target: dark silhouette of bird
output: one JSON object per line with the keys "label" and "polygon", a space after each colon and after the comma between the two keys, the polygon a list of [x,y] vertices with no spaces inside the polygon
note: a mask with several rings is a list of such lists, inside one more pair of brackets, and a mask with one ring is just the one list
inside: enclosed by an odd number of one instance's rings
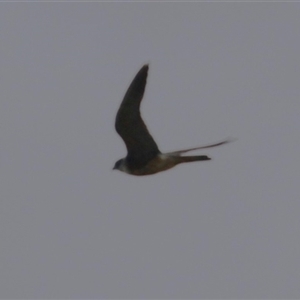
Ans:
{"label": "dark silhouette of bird", "polygon": [[148,71],[148,65],[144,65],[137,74],[130,85],[126,93],[116,116],[115,127],[117,132],[126,144],[127,152],[127,156],[117,161],[113,169],[116,169],[132,175],[148,175],[157,173],[171,168],[181,163],[211,160],[208,156],[204,155],[188,156],[181,156],[181,154],[189,151],[213,147],[219,146],[232,141],[228,139],[221,142],[205,146],[198,147],[167,153],[161,153],[156,143],[147,128],[141,117],[140,110],[140,104],[144,94]]}

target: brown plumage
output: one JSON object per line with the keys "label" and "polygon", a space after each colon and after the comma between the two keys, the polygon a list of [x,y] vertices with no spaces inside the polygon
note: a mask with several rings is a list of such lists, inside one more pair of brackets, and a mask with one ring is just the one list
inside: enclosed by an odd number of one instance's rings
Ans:
{"label": "brown plumage", "polygon": [[197,161],[210,160],[208,156],[204,155],[192,156],[181,156],[181,154],[189,151],[218,146],[229,142],[231,140],[226,140],[215,144],[166,153],[165,154],[160,152],[156,143],[147,128],[141,117],[140,110],[140,104],[144,94],[148,71],[148,65],[144,65],[137,74],[130,85],[124,97],[116,117],[115,126],[116,130],[123,140],[127,149],[127,156],[124,158],[117,161],[114,168],[132,175],[149,175],[169,169],[181,163]]}

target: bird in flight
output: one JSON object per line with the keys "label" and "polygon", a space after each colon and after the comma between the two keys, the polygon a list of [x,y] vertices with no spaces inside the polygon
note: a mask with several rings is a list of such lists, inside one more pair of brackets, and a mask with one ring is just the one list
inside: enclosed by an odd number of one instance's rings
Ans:
{"label": "bird in flight", "polygon": [[132,175],[150,175],[167,170],[181,163],[211,160],[208,156],[204,155],[188,156],[182,156],[180,155],[189,151],[219,146],[230,142],[229,139],[221,142],[209,145],[166,153],[161,153],[156,143],[150,134],[144,122],[141,117],[140,110],[140,104],[144,94],[148,71],[148,65],[144,65],[137,74],[130,85],[124,97],[116,116],[115,127],[117,132],[121,137],[126,145],[127,151],[127,156],[117,161],[113,169],[116,169]]}

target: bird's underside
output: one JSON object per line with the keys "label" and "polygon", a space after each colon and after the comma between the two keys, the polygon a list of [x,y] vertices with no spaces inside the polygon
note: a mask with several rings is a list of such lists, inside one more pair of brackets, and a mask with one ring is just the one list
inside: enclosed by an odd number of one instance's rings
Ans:
{"label": "bird's underside", "polygon": [[127,156],[124,158],[117,161],[114,168],[132,175],[148,175],[157,173],[171,168],[181,163],[197,161],[211,160],[208,156],[204,155],[188,156],[181,156],[181,154],[191,151],[219,146],[231,141],[228,139],[218,143],[166,153],[161,153],[159,150],[157,145],[147,128],[140,115],[140,105],[145,89],[148,70],[148,65],[144,65],[137,74],[130,85],[126,93],[116,116],[115,129],[124,141],[127,149]]}

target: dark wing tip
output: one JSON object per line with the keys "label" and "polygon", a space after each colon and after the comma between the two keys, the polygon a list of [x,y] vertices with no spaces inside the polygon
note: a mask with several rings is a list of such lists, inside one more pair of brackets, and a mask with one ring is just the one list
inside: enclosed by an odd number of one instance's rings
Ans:
{"label": "dark wing tip", "polygon": [[145,73],[146,73],[146,76],[148,74],[149,64],[144,64],[143,66],[138,73],[138,74]]}

